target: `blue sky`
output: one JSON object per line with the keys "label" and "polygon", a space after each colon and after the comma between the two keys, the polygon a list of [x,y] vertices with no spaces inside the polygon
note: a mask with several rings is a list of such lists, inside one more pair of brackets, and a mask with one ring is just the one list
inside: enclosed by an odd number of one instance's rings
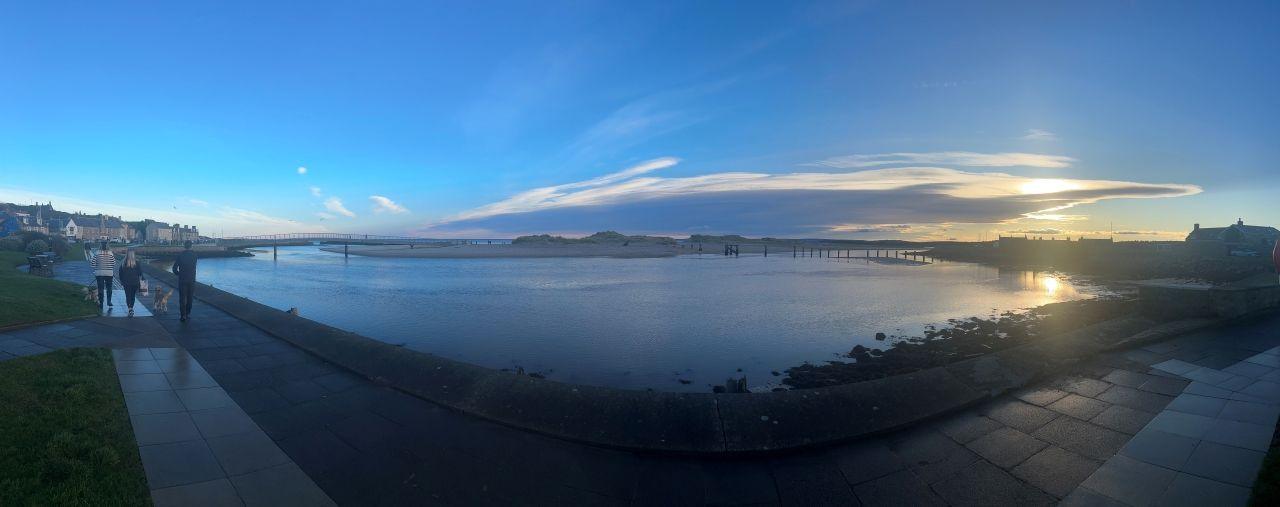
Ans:
{"label": "blue sky", "polygon": [[214,4],[3,2],[0,21],[0,201],[52,200],[56,207],[196,224],[213,236],[321,230],[415,235],[504,237],[533,232],[580,234],[610,227],[631,233],[974,239],[1018,231],[1080,235],[1122,231],[1121,239],[1174,238],[1192,224],[1280,223],[1274,192],[1280,187],[1280,34],[1280,4],[1273,2],[1192,3],[1148,2],[522,2],[218,3]]}

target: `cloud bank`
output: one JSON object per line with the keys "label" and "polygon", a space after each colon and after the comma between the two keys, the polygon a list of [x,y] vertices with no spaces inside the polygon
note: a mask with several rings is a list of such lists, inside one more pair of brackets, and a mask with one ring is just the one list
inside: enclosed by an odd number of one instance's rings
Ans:
{"label": "cloud bank", "polygon": [[[659,233],[727,232],[775,235],[828,233],[864,229],[868,232],[889,231],[893,225],[860,226],[847,224],[944,224],[995,223],[1030,217],[1052,217],[1056,211],[1108,199],[1177,197],[1200,193],[1199,186],[1184,184],[1159,184],[1106,180],[1032,178],[997,172],[973,172],[941,167],[894,167],[845,172],[771,174],[747,172],[729,172],[677,178],[658,177],[649,173],[678,164],[677,158],[660,158],[590,180],[533,189],[428,225],[422,234],[449,234],[458,231],[490,231],[497,233],[555,232],[572,233],[609,229]],[[1069,157],[1059,157],[1057,162],[1025,157],[1021,154],[977,154],[951,151],[948,159],[976,165],[993,165],[1013,162],[1064,163]],[[893,154],[904,160],[934,154]],[[880,163],[857,155],[841,159]]]}

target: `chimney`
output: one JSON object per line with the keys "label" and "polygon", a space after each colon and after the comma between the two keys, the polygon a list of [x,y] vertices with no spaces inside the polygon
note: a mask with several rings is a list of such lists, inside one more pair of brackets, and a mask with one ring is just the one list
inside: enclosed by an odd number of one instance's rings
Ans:
{"label": "chimney", "polygon": [[1196,223],[1194,224],[1193,225],[1193,231],[1197,230],[1200,228],[1200,224]]}
{"label": "chimney", "polygon": [[1243,226],[1244,224],[1242,218],[1238,218],[1237,223],[1236,225]]}

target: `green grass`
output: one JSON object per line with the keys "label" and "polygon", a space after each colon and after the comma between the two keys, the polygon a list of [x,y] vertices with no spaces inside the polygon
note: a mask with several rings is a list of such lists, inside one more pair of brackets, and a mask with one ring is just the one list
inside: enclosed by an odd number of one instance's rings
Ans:
{"label": "green grass", "polygon": [[[0,253],[0,328],[21,324],[96,315],[97,309],[92,302],[85,301],[81,286],[74,284],[27,274],[14,268],[27,263],[26,253],[5,251]],[[67,259],[83,259],[83,254],[73,248],[73,252],[68,253]],[[73,253],[80,257],[72,257]]]}
{"label": "green grass", "polygon": [[84,243],[75,243],[70,245],[67,254],[62,257],[66,260],[84,260]]}
{"label": "green grass", "polygon": [[150,505],[150,499],[144,473],[110,354],[106,349],[69,349],[0,362],[0,488],[0,505]]}

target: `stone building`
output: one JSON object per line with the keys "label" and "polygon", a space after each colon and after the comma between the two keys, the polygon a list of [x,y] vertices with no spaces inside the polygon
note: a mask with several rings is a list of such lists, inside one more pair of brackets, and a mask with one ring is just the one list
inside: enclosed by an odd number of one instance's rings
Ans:
{"label": "stone building", "polygon": [[1193,229],[1187,236],[1185,241],[1193,251],[1207,255],[1247,255],[1251,254],[1264,255],[1270,252],[1280,237],[1280,231],[1274,227],[1245,225],[1241,218],[1236,223],[1225,227],[1203,228],[1198,223],[1193,225]]}

